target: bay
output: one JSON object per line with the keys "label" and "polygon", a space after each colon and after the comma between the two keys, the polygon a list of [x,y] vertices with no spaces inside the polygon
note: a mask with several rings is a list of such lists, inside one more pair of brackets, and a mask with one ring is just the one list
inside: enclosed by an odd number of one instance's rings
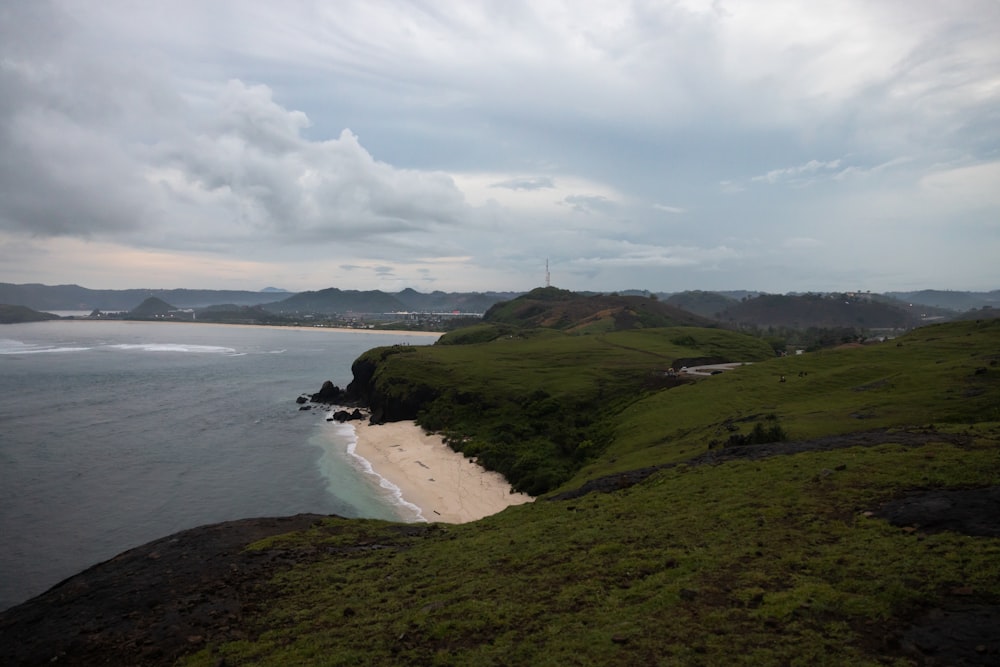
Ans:
{"label": "bay", "polygon": [[186,528],[233,519],[310,512],[397,520],[407,515],[347,451],[353,430],[327,421],[323,410],[300,411],[295,398],[316,391],[327,378],[342,387],[351,380],[350,365],[364,351],[380,345],[434,343],[434,337],[407,334],[182,323],[61,321],[0,326],[0,610],[17,604],[85,568],[145,542]]}

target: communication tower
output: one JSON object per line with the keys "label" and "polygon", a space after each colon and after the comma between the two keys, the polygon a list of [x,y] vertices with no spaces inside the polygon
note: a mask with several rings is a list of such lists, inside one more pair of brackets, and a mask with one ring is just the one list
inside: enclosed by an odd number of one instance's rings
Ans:
{"label": "communication tower", "polygon": [[550,260],[546,259],[545,285],[547,287],[551,287],[551,278],[549,270],[549,261]]}

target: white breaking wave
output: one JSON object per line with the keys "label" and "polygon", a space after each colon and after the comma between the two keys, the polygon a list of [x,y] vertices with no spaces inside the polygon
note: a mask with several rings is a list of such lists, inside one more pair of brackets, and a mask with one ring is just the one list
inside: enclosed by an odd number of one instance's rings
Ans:
{"label": "white breaking wave", "polygon": [[234,348],[215,346],[184,344],[162,343],[143,343],[139,344],[118,344],[104,346],[107,348],[121,350],[136,350],[150,352],[172,352],[206,354],[218,354],[235,355],[239,354]]}
{"label": "white breaking wave", "polygon": [[428,522],[420,507],[404,499],[400,488],[376,472],[368,460],[356,453],[357,437],[353,425],[345,424],[337,424],[343,428],[342,434],[348,439],[347,453],[355,459],[365,473],[377,477],[380,488],[387,490],[392,495],[394,503],[412,510],[419,521]]}
{"label": "white breaking wave", "polygon": [[21,341],[10,339],[0,339],[0,355],[11,355],[78,352],[92,349],[87,347],[51,346],[25,343]]}

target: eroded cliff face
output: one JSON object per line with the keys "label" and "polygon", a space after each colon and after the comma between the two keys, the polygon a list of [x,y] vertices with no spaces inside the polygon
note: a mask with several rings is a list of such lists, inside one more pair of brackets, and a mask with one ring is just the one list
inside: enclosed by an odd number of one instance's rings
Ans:
{"label": "eroded cliff face", "polygon": [[352,365],[353,380],[348,385],[342,397],[351,404],[369,408],[371,413],[371,423],[376,424],[405,420],[415,420],[421,408],[439,395],[439,389],[417,377],[392,372],[392,363],[395,356],[411,352],[413,348],[398,345],[370,350],[357,359]]}

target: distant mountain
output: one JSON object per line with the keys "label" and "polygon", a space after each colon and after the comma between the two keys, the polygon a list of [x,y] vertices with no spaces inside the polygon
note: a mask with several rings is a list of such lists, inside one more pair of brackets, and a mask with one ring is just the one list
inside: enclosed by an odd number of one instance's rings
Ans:
{"label": "distant mountain", "polygon": [[427,294],[408,288],[396,294],[387,293],[379,290],[367,291],[328,289],[299,293],[281,301],[264,304],[264,308],[270,312],[285,314],[325,314],[410,312],[448,312],[483,313],[494,304],[516,295],[516,293],[448,293],[437,291]]}
{"label": "distant mountain", "polygon": [[427,294],[408,288],[395,295],[376,290],[372,291],[341,290],[336,288],[293,294],[277,287],[268,287],[259,292],[220,290],[158,289],[95,290],[73,285],[50,286],[38,284],[20,284],[0,283],[0,303],[24,306],[38,310],[130,311],[149,297],[156,297],[179,308],[205,308],[222,304],[240,307],[264,305],[271,312],[328,314],[354,312],[374,313],[406,311],[482,313],[496,303],[516,297],[519,292],[489,292],[449,293],[437,291]]}
{"label": "distant mountain", "polygon": [[983,307],[1000,308],[1000,290],[985,292],[951,291],[935,290],[921,290],[912,292],[887,292],[886,295],[904,302],[949,309],[955,311],[962,312]]}
{"label": "distant mountain", "polygon": [[276,295],[272,292],[263,293],[246,291],[216,290],[160,289],[94,290],[74,285],[49,286],[38,284],[20,284],[0,283],[0,303],[25,306],[38,310],[77,310],[128,311],[140,304],[146,298],[154,296],[182,308],[197,308],[219,303],[231,303],[239,305],[255,305],[273,301]]}
{"label": "distant mountain", "polygon": [[145,300],[137,307],[129,311],[129,316],[141,318],[159,317],[166,316],[172,311],[176,311],[177,308],[157,297],[150,297]]}
{"label": "distant mountain", "polygon": [[665,302],[689,312],[706,317],[717,319],[721,313],[738,301],[737,299],[714,292],[696,290],[677,293],[670,295]]}
{"label": "distant mountain", "polygon": [[640,296],[598,295],[584,295],[552,287],[534,289],[529,293],[507,302],[499,303],[488,310],[483,318],[484,322],[525,327],[543,327],[578,333],[674,326],[714,326],[714,322],[650,297]]}
{"label": "distant mountain", "polygon": [[969,320],[987,320],[1000,318],[1000,308],[995,308],[988,306],[984,306],[984,307],[967,311],[955,317],[955,319],[964,321]]}
{"label": "distant mountain", "polygon": [[787,327],[795,329],[843,327],[861,329],[907,329],[922,324],[920,310],[867,297],[857,298],[839,294],[774,295],[763,294],[754,298],[750,298],[734,303],[720,313],[719,319],[726,324],[747,325],[762,327]]}
{"label": "distant mountain", "polygon": [[14,305],[0,304],[0,324],[6,324],[32,322],[60,319],[60,316],[50,313],[36,311],[27,307],[19,305]]}
{"label": "distant mountain", "polygon": [[336,288],[328,288],[323,290],[302,292],[281,301],[264,304],[264,309],[270,312],[284,314],[300,314],[313,313],[317,314],[372,313],[381,313],[403,311],[407,309],[403,303],[394,297],[379,290],[371,291],[343,290]]}
{"label": "distant mountain", "polygon": [[411,288],[406,288],[394,296],[405,305],[406,310],[424,312],[447,312],[458,311],[464,313],[483,313],[497,303],[515,298],[521,294],[517,292],[455,293],[448,293],[440,291],[435,291],[428,294],[418,292]]}

